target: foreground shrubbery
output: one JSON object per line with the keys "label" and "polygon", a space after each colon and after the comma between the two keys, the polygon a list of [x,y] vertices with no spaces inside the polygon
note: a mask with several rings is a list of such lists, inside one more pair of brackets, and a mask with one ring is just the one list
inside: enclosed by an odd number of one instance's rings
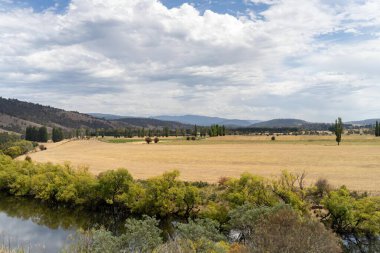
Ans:
{"label": "foreground shrubbery", "polygon": [[[225,235],[220,232],[220,224],[214,220],[202,219],[191,220],[187,223],[179,223],[175,225],[175,233],[167,242],[163,243],[162,232],[158,226],[158,222],[155,218],[145,217],[141,220],[127,219],[126,224],[127,232],[120,236],[115,236],[103,229],[88,231],[81,236],[76,243],[67,248],[67,252],[146,252],[167,253],[186,252],[216,252],[220,253],[237,252],[316,252],[333,253],[341,251],[338,239],[333,233],[327,230],[318,221],[302,218],[288,206],[282,205],[270,208],[251,207],[243,211],[242,215],[248,219],[243,223],[238,222],[232,217],[226,225],[245,233],[240,243],[230,243]],[[251,227],[248,233],[247,226]]]}
{"label": "foreground shrubbery", "polygon": [[[141,220],[130,220],[126,222],[127,232],[119,237],[102,229],[87,231],[70,250],[74,252],[117,252],[121,250],[128,252],[260,252],[265,250],[269,252],[339,252],[339,243],[332,231],[345,239],[355,238],[355,242],[363,242],[376,241],[380,233],[380,198],[352,193],[344,187],[334,190],[323,180],[319,180],[315,186],[305,187],[303,180],[305,175],[295,175],[285,172],[276,180],[269,180],[246,173],[236,179],[222,178],[217,186],[204,183],[189,183],[178,180],[179,173],[175,171],[143,181],[135,181],[126,169],[107,171],[96,176],[89,173],[86,168],[73,169],[70,165],[37,164],[25,161],[16,161],[5,155],[0,155],[0,190],[16,195],[30,197],[53,203],[57,202],[72,206],[85,206],[94,208],[98,206],[112,206],[123,212],[133,213],[137,215],[150,215]],[[174,223],[174,231],[165,236],[159,228],[156,218],[162,220],[173,219],[188,222],[184,223]],[[228,236],[230,231],[235,231],[233,244]],[[368,248],[368,243],[357,247]]]}

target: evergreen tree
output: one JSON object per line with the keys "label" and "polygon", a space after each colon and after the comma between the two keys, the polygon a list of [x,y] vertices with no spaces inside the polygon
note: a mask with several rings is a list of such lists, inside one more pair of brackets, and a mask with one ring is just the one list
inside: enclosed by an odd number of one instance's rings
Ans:
{"label": "evergreen tree", "polygon": [[336,142],[337,142],[339,146],[342,138],[343,128],[342,118],[341,120],[340,116],[335,122],[335,126],[334,129],[336,137]]}
{"label": "evergreen tree", "polygon": [[47,142],[48,140],[48,132],[46,127],[44,126],[43,126],[39,128],[38,133],[38,142]]}
{"label": "evergreen tree", "polygon": [[29,126],[26,128],[25,139],[25,140],[32,141],[32,128],[33,127]]}
{"label": "evergreen tree", "polygon": [[198,129],[196,124],[194,127],[194,136],[197,137],[198,135]]}
{"label": "evergreen tree", "polygon": [[380,135],[380,126],[378,121],[376,121],[375,134],[376,137],[379,137]]}
{"label": "evergreen tree", "polygon": [[53,142],[58,142],[63,140],[64,139],[63,134],[63,133],[62,129],[58,128],[53,128],[52,134],[52,138]]}

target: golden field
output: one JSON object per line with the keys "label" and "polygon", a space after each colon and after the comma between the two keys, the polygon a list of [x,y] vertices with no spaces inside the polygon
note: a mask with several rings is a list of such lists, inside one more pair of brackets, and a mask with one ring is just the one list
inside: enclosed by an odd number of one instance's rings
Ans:
{"label": "golden field", "polygon": [[181,178],[185,180],[215,182],[221,177],[237,177],[244,172],[247,172],[268,177],[274,177],[280,174],[282,170],[298,173],[307,172],[307,183],[311,183],[319,178],[327,178],[331,184],[337,186],[345,184],[351,189],[361,191],[380,192],[380,138],[369,136],[351,135],[353,136],[343,136],[343,141],[340,147],[336,145],[334,136],[277,136],[275,141],[270,141],[270,136],[231,136],[211,138],[195,141],[187,141],[180,138],[162,138],[159,144],[146,144],[139,140],[117,140],[122,143],[112,143],[114,139],[96,140],[78,140],[46,144],[48,150],[29,154],[33,161],[44,162],[63,163],[67,161],[76,166],[84,165],[89,167],[90,171],[96,174],[106,170],[118,168],[127,168],[135,178],[143,179],[162,174],[163,172],[176,169],[181,172]]}

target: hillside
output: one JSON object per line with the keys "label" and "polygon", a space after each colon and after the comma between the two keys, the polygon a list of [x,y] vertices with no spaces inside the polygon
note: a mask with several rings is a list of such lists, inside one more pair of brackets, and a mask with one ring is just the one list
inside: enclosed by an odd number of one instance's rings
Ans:
{"label": "hillside", "polygon": [[169,127],[170,129],[183,128],[190,128],[194,126],[190,125],[184,124],[178,122],[158,120],[151,118],[140,118],[126,117],[109,114],[96,114],[90,115],[77,112],[69,111],[33,103],[20,101],[16,99],[7,99],[0,97],[0,127],[1,131],[11,131],[20,133],[24,133],[27,126],[34,126],[38,127],[44,125],[50,128],[53,127],[60,127],[64,129],[88,128],[93,129],[99,128],[110,129],[130,127],[137,128],[141,127],[150,128],[160,128]]}
{"label": "hillside", "polygon": [[27,126],[32,125],[36,126],[45,125],[51,127],[60,127],[65,129],[82,128],[112,128],[115,126],[112,122],[96,118],[92,116],[75,112],[68,111],[38,104],[20,101],[16,99],[7,99],[0,97],[0,128],[7,130],[18,132],[23,132]]}
{"label": "hillside", "polygon": [[309,130],[316,130],[325,131],[330,129],[332,124],[328,123],[313,123],[298,119],[274,119],[272,120],[257,123],[250,126],[250,128],[293,128]]}
{"label": "hillside", "polygon": [[209,126],[215,124],[223,125],[231,127],[244,127],[249,126],[260,121],[255,120],[249,120],[229,119],[217,117],[212,117],[196,115],[171,116],[163,115],[161,116],[157,116],[153,117],[153,118],[161,120],[170,121],[174,121],[179,122],[185,124],[205,126]]}
{"label": "hillside", "polygon": [[115,115],[113,114],[96,113],[85,113],[87,114],[94,117],[101,119],[110,120],[116,120],[126,118],[132,118],[128,116]]}
{"label": "hillside", "polygon": [[368,119],[364,120],[354,121],[345,122],[346,124],[350,124],[355,125],[362,126],[375,125],[377,120],[379,123],[380,121],[380,119]]}
{"label": "hillside", "polygon": [[301,127],[309,123],[306,121],[298,119],[275,119],[267,121],[266,121],[253,124],[251,127],[255,127],[260,128],[264,127],[269,128],[275,128],[294,127]]}
{"label": "hillside", "polygon": [[170,129],[181,129],[183,128],[188,129],[193,127],[192,125],[180,123],[181,122],[167,121],[150,118],[135,118],[131,117],[129,118],[125,118],[114,120],[114,122],[122,123],[127,124],[132,126],[148,128],[161,128],[167,127]]}

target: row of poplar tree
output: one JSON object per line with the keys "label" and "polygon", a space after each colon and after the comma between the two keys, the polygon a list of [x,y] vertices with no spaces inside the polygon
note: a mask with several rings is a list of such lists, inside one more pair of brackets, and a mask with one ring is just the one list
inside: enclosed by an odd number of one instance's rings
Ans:
{"label": "row of poplar tree", "polygon": [[[34,126],[28,126],[26,129],[25,136],[25,140],[39,142],[48,142],[49,138],[48,129],[44,126],[38,128]],[[58,128],[53,128],[51,137],[53,142],[56,142],[60,141],[64,139],[64,135],[62,129]]]}

